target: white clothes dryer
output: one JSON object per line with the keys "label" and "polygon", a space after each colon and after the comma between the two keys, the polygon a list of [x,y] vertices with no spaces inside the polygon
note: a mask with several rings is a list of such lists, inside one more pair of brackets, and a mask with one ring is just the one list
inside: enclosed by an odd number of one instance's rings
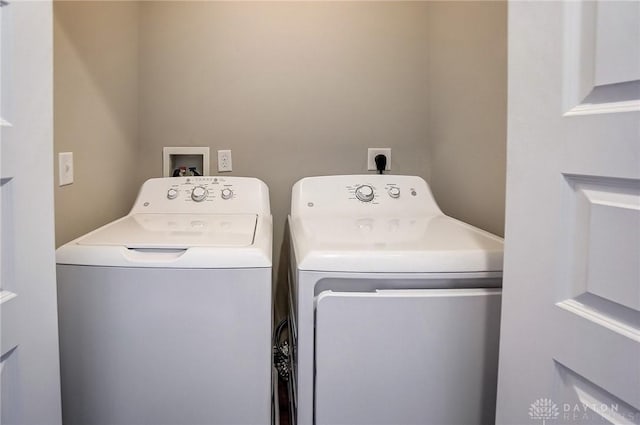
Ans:
{"label": "white clothes dryer", "polygon": [[271,424],[271,349],[272,307],[271,299],[272,227],[268,189],[262,181],[252,178],[207,176],[151,179],[144,183],[130,214],[59,248],[56,253],[57,265],[63,418],[64,424]]}
{"label": "white clothes dryer", "polygon": [[419,177],[386,175],[353,175],[304,178],[294,185],[289,220],[292,258],[290,272],[290,325],[293,349],[292,382],[297,423],[306,425],[487,424],[494,422],[497,372],[503,242],[501,238],[444,215],[436,203],[426,182]]}

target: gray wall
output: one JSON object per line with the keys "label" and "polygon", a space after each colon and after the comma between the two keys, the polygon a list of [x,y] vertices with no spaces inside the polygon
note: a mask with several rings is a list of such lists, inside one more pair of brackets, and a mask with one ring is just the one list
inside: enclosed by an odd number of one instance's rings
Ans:
{"label": "gray wall", "polygon": [[429,150],[430,182],[435,197],[445,213],[499,235],[504,235],[505,180],[506,174],[507,33],[507,4],[503,2],[432,2],[427,23],[429,42],[429,108],[427,145]]}
{"label": "gray wall", "polygon": [[[56,241],[58,246],[126,213],[132,204],[139,185],[138,162],[138,4],[131,2],[81,2],[55,1],[54,6],[54,103],[55,191]],[[74,152],[75,183],[68,186],[58,187],[57,152]]]}
{"label": "gray wall", "polygon": [[210,146],[212,174],[217,170],[216,150],[232,149],[234,171],[228,175],[256,176],[269,184],[274,222],[274,264],[278,265],[293,182],[308,175],[365,173],[367,147],[392,147],[392,174],[416,174],[429,180],[444,212],[499,234],[503,234],[506,113],[506,2],[206,2],[74,3],[56,2],[56,151],[73,150],[76,156],[76,184],[56,191],[58,245],[122,214],[128,209],[142,180],[162,174],[162,146]]}

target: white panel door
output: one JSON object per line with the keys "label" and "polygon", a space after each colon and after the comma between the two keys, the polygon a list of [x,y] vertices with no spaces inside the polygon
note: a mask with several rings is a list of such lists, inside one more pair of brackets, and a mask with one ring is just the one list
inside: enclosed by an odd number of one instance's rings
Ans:
{"label": "white panel door", "polygon": [[55,273],[53,207],[53,192],[52,27],[52,7],[49,1],[20,1],[12,2],[0,1],[0,271],[0,407],[0,424],[57,424],[61,422]]}
{"label": "white panel door", "polygon": [[315,424],[384,425],[428,425],[490,424],[494,421],[500,313],[500,289],[466,289],[384,290],[363,293],[323,291],[316,300],[315,389]]}
{"label": "white panel door", "polygon": [[497,424],[596,423],[640,424],[640,2],[593,1],[589,2],[513,2],[509,4],[509,78],[507,202],[502,322],[497,410]]}

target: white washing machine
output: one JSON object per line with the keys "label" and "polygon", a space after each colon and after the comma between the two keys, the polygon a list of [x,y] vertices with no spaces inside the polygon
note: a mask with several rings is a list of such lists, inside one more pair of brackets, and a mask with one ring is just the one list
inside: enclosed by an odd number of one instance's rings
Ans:
{"label": "white washing machine", "polygon": [[63,415],[64,424],[271,424],[271,350],[272,304],[271,300],[272,228],[268,190],[264,183],[255,178],[207,177],[153,178],[145,182],[130,213],[124,217],[60,247],[56,252],[57,262]]}
{"label": "white washing machine", "polygon": [[292,258],[290,273],[290,313],[293,350],[292,380],[297,423],[307,425],[344,424],[355,425],[438,424],[494,424],[498,351],[503,244],[501,238],[444,215],[436,204],[426,182],[419,177],[386,175],[352,175],[304,178],[294,185],[289,219]]}

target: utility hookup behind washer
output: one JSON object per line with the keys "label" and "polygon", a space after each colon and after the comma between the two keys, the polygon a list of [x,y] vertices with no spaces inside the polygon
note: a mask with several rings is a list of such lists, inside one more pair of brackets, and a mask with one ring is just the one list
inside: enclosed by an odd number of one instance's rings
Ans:
{"label": "utility hookup behind washer", "polygon": [[291,234],[290,325],[293,343],[292,382],[297,423],[304,425],[486,424],[494,422],[498,351],[503,244],[502,239],[442,214],[426,182],[419,177],[384,175],[353,175],[304,178],[293,186],[291,212],[288,222]]}
{"label": "utility hookup behind washer", "polygon": [[57,264],[63,415],[65,424],[225,424],[269,424],[271,420],[271,309],[272,226],[268,190],[263,182],[253,178],[208,176],[151,179],[143,185],[133,208],[128,215],[57,249]]}

